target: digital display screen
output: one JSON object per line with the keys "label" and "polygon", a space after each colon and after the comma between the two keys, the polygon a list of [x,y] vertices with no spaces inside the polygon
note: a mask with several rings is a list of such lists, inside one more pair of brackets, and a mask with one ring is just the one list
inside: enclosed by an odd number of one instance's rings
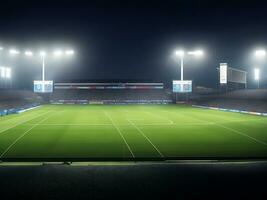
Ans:
{"label": "digital display screen", "polygon": [[178,80],[174,80],[173,83],[173,92],[176,93],[188,93],[192,92],[192,81],[190,80],[183,80],[185,81]]}
{"label": "digital display screen", "polygon": [[34,81],[34,92],[37,93],[52,93],[53,91],[53,81]]}
{"label": "digital display screen", "polygon": [[222,84],[226,84],[227,82],[227,63],[220,63],[220,83]]}

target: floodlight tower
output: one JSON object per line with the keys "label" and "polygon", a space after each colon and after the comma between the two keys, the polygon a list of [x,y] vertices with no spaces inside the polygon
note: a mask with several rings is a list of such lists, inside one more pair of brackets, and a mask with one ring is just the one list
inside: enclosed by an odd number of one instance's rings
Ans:
{"label": "floodlight tower", "polygon": [[41,51],[40,54],[42,61],[42,81],[45,81],[45,64],[46,52],[45,51]]}
{"label": "floodlight tower", "polygon": [[[39,55],[41,58],[41,62],[39,59],[37,60],[41,63],[42,67],[42,81],[45,81],[45,73],[46,61],[47,55],[46,51],[41,51],[40,50]],[[64,52],[60,50],[57,50],[53,52],[53,55],[56,57],[60,57],[64,55],[69,56],[73,55],[74,53],[74,51],[72,50],[67,50]],[[26,51],[25,52],[25,56],[30,57],[31,57],[35,54],[32,51],[28,50]]]}
{"label": "floodlight tower", "polygon": [[[184,62],[185,52],[182,50],[176,50],[175,52],[175,56],[179,57],[180,59],[181,75],[181,79],[183,82],[184,78]],[[199,56],[203,56],[203,54],[204,54],[202,50],[196,50],[194,51],[189,51],[188,50],[187,55],[191,55],[199,57]]]}
{"label": "floodlight tower", "polygon": [[[266,57],[266,51],[263,49],[258,49],[260,50],[256,50],[254,53],[255,57],[259,60],[261,60]],[[256,82],[257,80],[257,87],[259,90],[260,86],[260,70],[259,68],[255,68],[254,71],[254,78]]]}
{"label": "floodlight tower", "polygon": [[259,68],[255,68],[254,71],[254,78],[257,82],[258,90],[259,88],[260,74],[260,72]]}
{"label": "floodlight tower", "polygon": [[4,48],[1,46],[0,47],[0,52],[1,54],[1,50],[2,52]]}
{"label": "floodlight tower", "polygon": [[183,75],[184,61],[184,54],[185,54],[183,50],[177,50],[176,52],[175,50],[175,55],[179,57],[180,57],[180,65],[181,71],[180,69],[181,73],[181,80],[183,80]]}

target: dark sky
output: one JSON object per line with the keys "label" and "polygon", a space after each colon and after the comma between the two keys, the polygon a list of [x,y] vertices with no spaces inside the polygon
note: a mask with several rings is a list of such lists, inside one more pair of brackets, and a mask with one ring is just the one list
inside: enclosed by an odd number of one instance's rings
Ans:
{"label": "dark sky", "polygon": [[[205,56],[201,59],[191,58],[185,62],[185,79],[193,79],[195,84],[212,87],[216,85],[217,77],[216,69],[220,62],[227,62],[230,66],[244,69],[251,72],[255,63],[251,55],[256,48],[267,46],[267,4],[262,1],[194,1],[190,0],[178,1],[95,1],[46,1],[21,1],[1,2],[0,13],[0,44],[6,48],[15,47],[22,50],[29,48],[38,51],[42,48],[52,52],[56,47],[72,48],[77,52],[73,58],[55,59],[51,58],[47,64],[47,79],[53,79],[57,81],[72,79],[82,79],[86,80],[99,79],[133,79],[153,81],[162,81],[168,84],[171,80],[180,78],[179,65],[171,56],[176,47],[190,50],[201,47],[205,52]],[[33,61],[25,59],[22,55],[12,59],[3,53],[0,58],[1,65],[12,65],[15,82],[21,85],[27,85],[34,79],[40,79],[41,71],[41,66]],[[267,67],[267,61],[260,64],[263,72]],[[262,73],[262,79],[267,79],[266,73]]]}

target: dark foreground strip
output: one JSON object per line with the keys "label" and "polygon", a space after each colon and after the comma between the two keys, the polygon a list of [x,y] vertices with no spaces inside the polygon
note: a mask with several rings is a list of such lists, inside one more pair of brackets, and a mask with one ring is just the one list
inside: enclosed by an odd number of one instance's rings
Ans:
{"label": "dark foreground strip", "polygon": [[1,199],[7,200],[10,199],[54,199],[99,199],[128,199],[144,200],[155,199],[212,199],[266,199],[267,162],[229,163],[214,162],[212,163],[178,163],[164,163],[165,164],[157,163],[148,163],[145,165],[99,165],[79,166],[57,165],[25,166],[0,166],[0,189]]}

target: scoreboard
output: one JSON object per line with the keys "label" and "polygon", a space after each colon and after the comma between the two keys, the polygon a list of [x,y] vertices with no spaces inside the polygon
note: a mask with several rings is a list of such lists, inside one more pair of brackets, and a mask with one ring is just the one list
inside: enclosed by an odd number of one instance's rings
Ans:
{"label": "scoreboard", "polygon": [[191,93],[192,91],[192,81],[190,80],[182,80],[184,81],[178,80],[173,80],[173,92],[176,93]]}
{"label": "scoreboard", "polygon": [[53,81],[49,80],[51,81],[41,81],[35,80],[34,83],[34,92],[37,93],[52,93],[53,91]]}
{"label": "scoreboard", "polygon": [[227,71],[228,73],[228,68],[227,63],[220,63],[220,69],[219,67],[220,73],[220,84],[227,84],[227,73],[228,75]]}

